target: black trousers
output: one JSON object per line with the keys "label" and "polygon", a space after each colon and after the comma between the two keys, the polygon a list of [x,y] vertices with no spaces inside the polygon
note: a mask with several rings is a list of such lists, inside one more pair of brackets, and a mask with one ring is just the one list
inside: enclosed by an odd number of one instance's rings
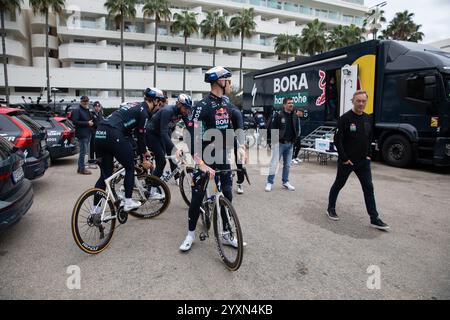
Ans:
{"label": "black trousers", "polygon": [[372,181],[371,168],[371,160],[363,160],[350,165],[345,165],[340,161],[338,162],[338,166],[336,179],[330,190],[329,197],[328,209],[334,209],[336,205],[337,198],[340,191],[345,185],[349,176],[353,172],[355,172],[361,184],[363,190],[366,208],[371,220],[378,218],[378,212],[377,212],[374,194],[374,189]]}
{"label": "black trousers", "polygon": [[298,137],[295,142],[293,150],[293,157],[291,158],[295,159],[298,158],[299,153],[301,148],[301,141],[300,137]]}
{"label": "black trousers", "polygon": [[97,157],[95,143],[95,130],[91,135],[91,137],[89,147],[89,156],[88,163],[92,164],[95,163],[98,156]]}
{"label": "black trousers", "polygon": [[[235,161],[237,168],[238,169],[242,170],[243,168],[243,164],[239,162],[237,154],[237,148],[238,150],[237,143],[237,139],[235,139],[234,142],[234,149]],[[237,184],[241,184],[244,182],[245,178],[245,176],[243,172],[241,171],[237,171]]]}
{"label": "black trousers", "polygon": [[124,180],[125,196],[127,198],[131,198],[134,184],[134,154],[132,142],[131,143],[132,137],[124,135],[120,130],[107,126],[99,126],[96,133],[96,138],[97,155],[101,160],[100,164],[101,174],[95,186],[97,188],[104,190],[106,189],[105,179],[111,176],[113,172],[114,158],[125,168],[125,176]]}
{"label": "black trousers", "polygon": [[161,136],[151,133],[147,132],[146,137],[147,146],[149,150],[153,152],[155,158],[156,166],[153,172],[153,175],[157,176],[159,179],[162,175],[166,164],[166,160],[165,155],[166,155],[166,151],[163,144]]}
{"label": "black trousers", "polygon": [[[200,207],[203,201],[206,191],[205,187],[206,181],[206,174],[198,169],[194,171],[193,178],[192,195],[191,204],[189,208],[188,215],[189,219],[188,224],[189,231],[195,231],[198,220],[200,213]],[[218,175],[218,179],[220,180],[221,188],[224,195],[228,200],[232,201],[232,176],[231,172],[229,172]],[[231,166],[228,164],[217,164],[215,165],[211,165],[210,167],[215,170],[228,170]],[[224,219],[224,215],[222,215],[222,219]],[[225,226],[225,223],[222,224]]]}

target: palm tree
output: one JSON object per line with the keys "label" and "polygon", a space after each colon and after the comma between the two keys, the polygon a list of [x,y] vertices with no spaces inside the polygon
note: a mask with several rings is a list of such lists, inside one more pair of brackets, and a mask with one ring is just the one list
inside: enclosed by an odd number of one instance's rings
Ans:
{"label": "palm tree", "polygon": [[248,8],[250,9],[245,9],[240,13],[236,16],[235,16],[230,20],[230,24],[231,32],[234,36],[241,36],[241,43],[240,66],[239,89],[240,91],[242,88],[242,73],[243,51],[244,38],[251,38],[252,34],[256,27],[256,23],[254,21],[255,14],[254,12],[254,8]]}
{"label": "palm tree", "polygon": [[383,30],[382,35],[380,38],[385,39],[390,39],[397,40],[418,42],[423,40],[424,34],[420,31],[421,25],[415,24],[413,20],[414,14],[409,12],[406,9],[405,11],[396,13],[396,15],[390,22],[386,30]]}
{"label": "palm tree", "polygon": [[191,13],[183,10],[182,14],[175,13],[174,17],[174,21],[175,20],[171,26],[171,33],[176,34],[182,33],[184,38],[184,55],[183,76],[183,91],[185,91],[186,73],[186,62],[187,42],[187,38],[193,34],[198,32],[199,26],[196,20],[197,13]]}
{"label": "palm tree", "polygon": [[229,29],[228,25],[226,21],[226,15],[222,15],[218,12],[208,12],[206,18],[201,22],[200,27],[202,34],[204,38],[208,37],[214,39],[213,63],[212,66],[215,66],[216,47],[217,37],[226,38],[229,34]]}
{"label": "palm tree", "polygon": [[344,26],[340,25],[332,29],[328,36],[328,49],[335,49],[359,43],[364,40],[363,33],[366,31],[362,28],[360,28],[353,24],[349,26]]}
{"label": "palm tree", "polygon": [[149,17],[154,16],[155,23],[155,27],[154,60],[154,67],[153,86],[156,87],[156,82],[157,60],[157,44],[158,26],[163,19],[165,22],[170,21],[171,16],[171,12],[169,8],[169,2],[166,0],[145,0],[145,2],[142,10],[144,17]]}
{"label": "palm tree", "polygon": [[10,99],[9,101],[9,89],[7,69],[7,62],[6,49],[5,38],[6,36],[4,18],[5,14],[8,13],[15,12],[17,8],[20,12],[20,4],[24,0],[0,0],[0,12],[1,26],[2,48],[2,57],[4,68],[4,74],[5,92],[6,104],[9,108]]}
{"label": "palm tree", "polygon": [[377,39],[377,34],[379,30],[381,27],[381,23],[385,23],[386,22],[386,18],[384,17],[385,11],[383,10],[379,10],[377,7],[366,14],[366,17],[364,21],[363,28],[369,27],[368,31],[373,34],[373,39]]}
{"label": "palm tree", "polygon": [[326,38],[325,34],[326,30],[326,26],[325,23],[321,22],[316,18],[314,21],[307,24],[307,27],[302,30],[302,35],[300,49],[303,53],[307,53],[310,55],[314,55],[322,52],[326,50]]}
{"label": "palm tree", "polygon": [[297,54],[300,47],[300,39],[298,35],[279,34],[275,39],[275,52],[279,55],[284,54],[286,57],[286,63],[288,62],[289,54],[291,54],[295,57],[296,53]]}
{"label": "palm tree", "polygon": [[126,18],[134,18],[136,15],[136,0],[107,0],[104,5],[106,8],[110,16],[112,15],[116,17],[115,18],[116,24],[120,24],[120,31],[121,53],[121,102],[123,103],[125,100],[124,75],[124,43],[123,38],[124,26],[124,22]]}
{"label": "palm tree", "polygon": [[47,102],[50,102],[51,89],[50,88],[49,63],[49,43],[48,45],[49,37],[49,14],[50,8],[55,14],[61,15],[65,4],[65,0],[29,0],[29,3],[33,10],[33,14],[39,13],[45,16],[45,24],[46,46],[45,52],[46,64],[47,91]]}

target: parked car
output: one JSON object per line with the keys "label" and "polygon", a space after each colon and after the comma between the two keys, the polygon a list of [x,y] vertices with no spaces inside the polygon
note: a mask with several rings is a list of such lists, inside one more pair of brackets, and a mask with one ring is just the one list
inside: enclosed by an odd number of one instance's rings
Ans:
{"label": "parked car", "polygon": [[79,145],[75,138],[75,129],[69,120],[64,117],[54,117],[49,114],[41,113],[33,113],[32,111],[28,113],[29,117],[45,128],[47,132],[47,148],[50,153],[50,158],[53,160],[73,155],[79,153]]}
{"label": "parked car", "polygon": [[0,108],[0,135],[2,136],[12,143],[18,148],[23,151],[25,158],[24,170],[26,178],[31,180],[43,176],[50,163],[50,154],[47,148],[46,139],[47,137],[45,128],[41,125],[37,123],[26,115],[24,110],[9,108]]}
{"label": "parked car", "polygon": [[27,179],[25,177],[23,169],[24,159],[23,153],[10,142],[6,139],[0,136],[0,233],[10,226],[18,222],[21,218],[29,209],[33,202],[33,191],[31,182]]}

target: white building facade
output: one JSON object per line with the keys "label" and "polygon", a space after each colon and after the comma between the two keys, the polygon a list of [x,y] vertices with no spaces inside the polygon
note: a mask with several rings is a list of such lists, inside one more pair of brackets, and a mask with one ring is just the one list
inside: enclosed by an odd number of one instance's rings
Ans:
{"label": "white building facade", "polygon": [[[56,101],[77,99],[86,94],[93,100],[100,100],[105,107],[116,107],[120,102],[121,73],[120,68],[120,31],[116,27],[113,17],[109,17],[103,0],[65,0],[65,20],[50,13],[49,27],[50,86],[56,89]],[[274,53],[274,39],[279,33],[301,34],[303,28],[316,18],[325,23],[330,29],[338,25],[363,24],[364,16],[368,10],[362,0],[170,0],[172,15],[186,10],[197,13],[197,23],[201,22],[208,12],[220,10],[232,17],[244,8],[253,7],[256,14],[256,29],[251,39],[245,39],[244,46],[243,73],[270,67],[285,62],[285,58]],[[35,98],[41,94],[44,102],[46,98],[45,46],[45,18],[39,14],[35,16],[25,0],[21,12],[6,16],[6,50],[8,58],[8,73],[11,103],[23,102],[22,96]],[[124,53],[126,101],[141,101],[143,88],[153,86],[154,48],[155,22],[150,18],[143,19],[142,4],[136,7],[137,15],[135,19],[126,22],[124,36]],[[169,98],[175,98],[183,89],[183,36],[170,34],[170,23],[163,23],[158,27],[157,60],[157,87],[168,92]],[[203,81],[203,73],[212,66],[213,40],[196,34],[188,39],[186,82],[186,91],[197,101],[210,89]],[[229,39],[217,39],[216,64],[230,68],[236,76],[233,84],[238,85],[240,54],[240,38],[233,37]],[[3,88],[0,97],[4,97],[4,81],[3,68],[0,68],[0,84]]]}

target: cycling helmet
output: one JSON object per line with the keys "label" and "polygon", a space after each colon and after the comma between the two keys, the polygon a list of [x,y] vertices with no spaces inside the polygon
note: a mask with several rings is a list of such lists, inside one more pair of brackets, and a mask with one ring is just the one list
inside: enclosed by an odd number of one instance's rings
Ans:
{"label": "cycling helmet", "polygon": [[226,78],[230,78],[232,76],[231,71],[221,66],[217,66],[208,70],[205,74],[205,76],[204,81],[208,83],[212,83],[220,79]]}
{"label": "cycling helmet", "polygon": [[151,87],[150,88],[146,88],[144,92],[144,96],[148,98],[154,98],[165,101],[165,97],[163,91],[157,88]]}
{"label": "cycling helmet", "polygon": [[193,104],[192,99],[189,95],[184,94],[180,94],[177,99],[177,102],[181,103],[183,106],[189,109],[191,109]]}

